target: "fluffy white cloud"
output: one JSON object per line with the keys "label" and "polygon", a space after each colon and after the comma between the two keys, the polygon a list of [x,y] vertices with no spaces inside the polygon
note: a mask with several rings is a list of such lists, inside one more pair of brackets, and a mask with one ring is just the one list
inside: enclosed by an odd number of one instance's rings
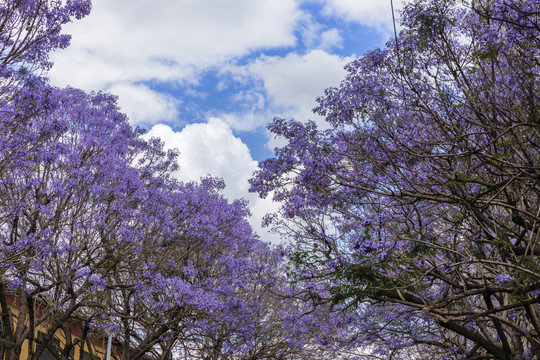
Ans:
{"label": "fluffy white cloud", "polygon": [[[365,0],[314,0],[322,3],[325,14],[329,16],[336,16],[348,21],[352,21],[360,23],[367,26],[373,27],[386,34],[393,33],[392,18],[392,11],[390,1]],[[394,0],[394,7],[396,19],[398,18],[398,10],[402,8],[402,4],[404,0]]]}
{"label": "fluffy white cloud", "polygon": [[269,122],[273,117],[278,114],[271,109],[264,109],[260,110],[251,108],[251,111],[240,112],[236,113],[231,113],[221,114],[220,118],[232,128],[238,131],[246,131],[248,132],[253,131]]}
{"label": "fluffy white cloud", "polygon": [[312,14],[304,13],[299,22],[299,30],[302,42],[309,49],[316,49],[329,50],[333,48],[341,48],[343,41],[343,39],[338,29],[334,28],[327,29],[324,25],[316,21]]}
{"label": "fluffy white cloud", "polygon": [[316,105],[316,97],[323,95],[325,89],[332,86],[337,86],[345,76],[344,65],[351,61],[354,57],[343,57],[320,50],[313,50],[303,55],[291,53],[283,57],[277,56],[262,56],[246,66],[238,67],[230,67],[223,71],[229,73],[238,81],[258,80],[261,84],[260,92],[266,94],[267,104],[263,111],[255,111],[239,114],[226,114],[221,117],[232,127],[238,130],[248,130],[256,128],[266,123],[275,116],[293,117],[299,120],[312,119],[323,125],[323,120],[311,112]]}
{"label": "fluffy white cloud", "polygon": [[227,194],[232,197],[241,197],[248,191],[247,181],[258,165],[251,157],[248,147],[238,138],[233,135],[229,126],[218,118],[210,118],[207,123],[198,123],[185,126],[182,131],[174,132],[169,126],[161,124],[155,125],[146,135],[160,137],[169,148],[178,148],[181,155],[179,161],[181,170],[176,174],[179,179],[186,181],[195,181],[208,174],[224,178],[228,186]]}
{"label": "fluffy white cloud", "polygon": [[327,50],[331,49],[335,47],[341,47],[342,45],[343,39],[340,34],[339,30],[334,28],[323,32],[320,37],[320,42],[318,46],[319,49],[323,50]]}
{"label": "fluffy white cloud", "polygon": [[296,23],[301,14],[296,0],[182,0],[162,0],[158,1],[132,0],[127,3],[123,0],[93,0],[93,13],[89,17],[65,27],[67,32],[73,35],[71,46],[52,57],[56,64],[49,76],[56,84],[68,84],[85,89],[105,89],[109,84],[121,81],[135,82],[148,80],[173,81],[195,81],[194,74],[210,67],[219,66],[231,58],[245,55],[256,49],[289,46],[294,45],[296,40],[294,34]]}
{"label": "fluffy white cloud", "polygon": [[227,186],[223,194],[229,199],[244,198],[250,202],[250,208],[253,214],[250,220],[252,226],[261,236],[265,240],[277,241],[276,235],[268,234],[261,226],[262,217],[267,213],[276,211],[278,206],[269,199],[259,199],[256,194],[248,193],[249,186],[248,180],[257,168],[257,162],[252,159],[248,147],[238,138],[234,136],[229,126],[219,118],[211,118],[205,123],[190,124],[180,131],[176,132],[166,125],[160,124],[154,126],[145,136],[150,137],[158,137],[163,140],[167,149],[176,148],[180,150],[179,164],[181,169],[174,175],[182,181],[198,181],[202,176],[210,175],[223,178]]}
{"label": "fluffy white cloud", "polygon": [[176,119],[178,114],[177,107],[179,101],[169,95],[156,92],[143,85],[135,85],[125,82],[114,84],[106,90],[114,94],[119,96],[118,102],[123,112],[129,116],[131,123],[136,124],[154,124],[165,121],[171,121]]}
{"label": "fluffy white cloud", "polygon": [[315,98],[323,94],[325,88],[338,85],[345,75],[344,65],[353,59],[349,57],[345,58],[319,50],[313,50],[302,56],[295,53],[291,53],[284,57],[271,56],[263,56],[248,66],[247,71],[261,79],[268,94],[277,106],[281,106],[302,109],[315,105]]}
{"label": "fluffy white cloud", "polygon": [[296,44],[295,31],[298,20],[303,16],[298,7],[297,0],[161,0],[157,1],[139,0],[93,0],[93,9],[90,16],[66,26],[65,31],[72,35],[71,46],[52,55],[55,65],[48,75],[53,83],[60,86],[69,85],[87,90],[104,90],[119,94],[119,102],[134,124],[150,124],[165,120],[171,121],[177,114],[177,102],[167,95],[139,85],[146,81],[166,83],[171,88],[176,84],[189,85],[197,84],[199,74],[206,70],[219,67],[237,57],[241,57],[263,48],[291,46]]}

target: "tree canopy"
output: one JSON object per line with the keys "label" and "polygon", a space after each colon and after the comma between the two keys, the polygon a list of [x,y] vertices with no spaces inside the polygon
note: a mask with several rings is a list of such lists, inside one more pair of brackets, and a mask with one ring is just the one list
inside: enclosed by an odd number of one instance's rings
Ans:
{"label": "tree canopy", "polygon": [[[209,177],[190,183],[179,182],[172,175],[178,168],[176,151],[165,151],[160,139],[144,140],[142,130],[131,127],[126,116],[120,112],[115,95],[51,86],[44,76],[52,64],[47,58],[50,51],[68,46],[70,37],[62,32],[62,25],[89,14],[91,5],[89,0],[8,0],[0,4],[0,299],[1,359],[19,359],[23,345],[28,343],[29,359],[39,359],[45,350],[60,359],[82,358],[85,343],[94,335],[104,339],[111,333],[122,360],[147,358],[171,359],[175,356],[210,359],[304,357],[314,348],[315,335],[305,321],[300,334],[285,318],[295,319],[304,313],[301,302],[284,303],[277,293],[288,292],[280,252],[261,241],[248,224],[249,211],[244,200],[229,201],[222,196],[223,180]],[[308,316],[313,325],[323,313]],[[60,349],[54,346],[54,337],[64,342]],[[81,331],[81,336],[71,337],[75,328]]]}
{"label": "tree canopy", "polygon": [[[540,128],[539,123],[540,3],[530,0],[418,0],[404,6],[400,36],[347,65],[348,74],[339,87],[327,89],[314,112],[326,118],[326,125],[276,118],[268,129],[287,143],[263,162],[251,182],[252,190],[281,202],[281,211],[266,220],[292,241],[287,248],[272,248],[260,240],[247,223],[248,209],[245,200],[228,201],[221,194],[223,181],[210,177],[186,184],[175,179],[178,152],[165,150],[160,139],[144,140],[142,130],[132,128],[113,95],[51,86],[44,76],[50,67],[49,52],[69,45],[69,36],[62,33],[62,25],[89,14],[91,3],[87,0],[5,0],[0,6],[0,295],[1,358],[17,359],[26,340],[30,345],[29,357],[36,360],[47,349],[59,359],[72,359],[90,337],[113,334],[123,359],[159,358],[250,359],[292,359],[329,358],[362,357],[477,359],[540,359],[540,246]],[[66,340],[60,350],[51,345],[60,332]],[[70,337],[74,323],[83,332],[81,337]],[[45,329],[42,337],[36,336],[36,328]]]}
{"label": "tree canopy", "polygon": [[465,359],[540,359],[540,265],[538,261],[540,228],[540,126],[539,118],[540,4],[536,1],[506,0],[433,0],[412,2],[403,9],[400,35],[381,49],[376,49],[347,65],[348,74],[339,87],[327,89],[314,111],[325,118],[327,125],[320,130],[315,123],[276,118],[269,126],[270,131],[288,143],[275,151],[275,157],[264,161],[252,181],[252,190],[282,202],[281,212],[268,219],[277,229],[293,238],[289,259],[294,266],[290,276],[300,283],[317,283],[303,290],[313,304],[343,304],[363,319],[356,328],[356,344],[373,352],[406,354],[412,350],[440,358]]}

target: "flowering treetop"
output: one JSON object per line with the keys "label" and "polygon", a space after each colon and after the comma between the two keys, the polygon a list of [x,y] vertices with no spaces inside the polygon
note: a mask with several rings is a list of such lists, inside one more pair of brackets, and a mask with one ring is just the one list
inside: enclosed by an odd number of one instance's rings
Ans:
{"label": "flowering treetop", "polygon": [[307,293],[319,303],[332,302],[354,307],[366,325],[358,327],[358,343],[372,349],[375,343],[383,349],[428,351],[454,358],[532,359],[538,357],[540,346],[538,314],[540,270],[538,260],[540,147],[538,114],[540,41],[539,4],[535,1],[472,1],[433,0],[412,2],[403,9],[400,37],[389,42],[385,48],[373,50],[347,66],[348,75],[339,87],[328,89],[315,110],[331,124],[330,130],[319,130],[314,123],[275,119],[268,127],[275,134],[288,140],[285,146],[276,150],[275,157],[264,161],[252,182],[252,189],[265,196],[271,193],[284,204],[280,215],[268,219],[296,241],[291,254],[297,280],[319,283],[319,291]]}

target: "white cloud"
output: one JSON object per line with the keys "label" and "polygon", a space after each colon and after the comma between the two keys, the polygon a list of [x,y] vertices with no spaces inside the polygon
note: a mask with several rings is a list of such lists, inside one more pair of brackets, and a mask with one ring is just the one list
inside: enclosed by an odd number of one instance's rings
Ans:
{"label": "white cloud", "polygon": [[194,81],[198,71],[221,65],[232,58],[245,55],[257,49],[293,46],[296,40],[294,34],[296,23],[301,14],[296,0],[182,0],[162,0],[158,1],[138,0],[93,0],[93,13],[89,17],[66,26],[66,32],[73,35],[72,44],[68,49],[56,53],[52,58],[56,65],[49,74],[54,83],[61,85],[67,84],[85,89],[103,89],[112,83],[123,81],[138,82],[152,79],[162,81]]}
{"label": "white cloud", "polygon": [[253,131],[259,128],[269,122],[277,113],[272,113],[272,110],[266,109],[259,111],[256,109],[252,109],[252,111],[248,111],[235,113],[231,113],[221,114],[220,118],[232,128],[238,131]]}
{"label": "white cloud", "polygon": [[250,222],[253,227],[261,236],[263,240],[277,241],[275,235],[269,234],[261,227],[262,217],[268,212],[273,212],[277,211],[277,205],[269,199],[259,199],[256,194],[248,193],[249,186],[248,180],[257,168],[257,162],[253,160],[247,146],[238,138],[234,136],[229,126],[219,118],[210,118],[207,123],[190,124],[180,131],[176,132],[166,125],[160,124],[154,126],[145,136],[150,137],[158,137],[163,140],[167,149],[178,148],[180,152],[179,162],[180,170],[174,175],[179,179],[185,181],[198,181],[202,176],[210,175],[223,178],[227,186],[223,194],[229,199],[244,198],[250,202],[250,208],[253,214]]}
{"label": "white cloud", "polygon": [[304,13],[299,22],[299,30],[302,41],[307,49],[316,49],[329,50],[333,48],[339,48],[342,46],[343,40],[338,29],[334,28],[328,29],[322,24],[316,21],[316,20],[310,13]]}
{"label": "white cloud", "polygon": [[325,89],[331,86],[336,86],[344,77],[346,73],[343,68],[352,58],[343,58],[337,55],[330,54],[321,50],[314,50],[302,56],[295,53],[291,53],[284,57],[275,57],[263,56],[250,65],[246,71],[262,79],[267,93],[278,106],[291,107],[301,109],[314,106],[316,97],[322,95]]}
{"label": "white cloud", "polygon": [[[329,16],[336,16],[347,21],[352,21],[360,23],[364,25],[376,28],[380,31],[387,35],[393,32],[392,19],[392,11],[390,1],[365,0],[317,0],[323,3],[324,13]],[[394,6],[396,22],[399,16],[398,10],[402,8],[402,4],[403,0],[394,0]]]}
{"label": "white cloud", "polygon": [[322,24],[318,23],[312,15],[307,13],[302,16],[299,25],[299,29],[301,38],[306,47],[311,49],[317,47],[317,42],[319,41],[320,33],[324,28]]}
{"label": "white cloud", "polygon": [[[294,118],[300,121],[313,120],[322,128],[329,126],[322,117],[314,114],[311,110],[317,105],[316,98],[323,95],[326,88],[333,86],[338,86],[346,74],[344,67],[348,62],[352,61],[355,57],[343,57],[331,54],[321,50],[313,50],[303,55],[291,53],[283,57],[277,56],[261,56],[245,66],[227,66],[222,71],[222,76],[229,76],[236,81],[243,83],[259,82],[258,93],[267,95],[264,108],[260,107],[261,101],[252,101],[248,110],[231,113],[221,114],[219,118],[232,128],[239,131],[252,131],[265,125],[275,117]],[[284,141],[267,132],[268,138],[267,148],[272,149],[285,145]]]}
{"label": "white cloud", "polygon": [[179,161],[181,170],[176,174],[178,178],[184,181],[196,181],[209,174],[224,178],[228,187],[227,192],[230,197],[241,197],[248,191],[247,181],[258,165],[251,157],[248,147],[238,138],[234,136],[228,125],[218,118],[210,118],[207,123],[198,123],[185,126],[181,132],[174,132],[169,126],[161,124],[156,125],[148,132],[146,136],[158,136],[171,148],[179,148],[181,155]]}
{"label": "white cloud", "polygon": [[320,43],[318,47],[316,48],[324,50],[329,50],[335,47],[341,47],[343,42],[343,39],[340,34],[339,30],[334,28],[323,32],[321,35],[320,39]]}
{"label": "white cloud", "polygon": [[72,43],[67,49],[54,53],[52,57],[55,65],[48,75],[54,84],[60,86],[69,85],[86,90],[104,90],[114,92],[119,95],[119,103],[128,114],[132,123],[154,123],[164,120],[171,121],[176,114],[176,103],[171,97],[140,85],[145,82],[162,83],[171,88],[176,84],[187,85],[197,84],[199,74],[206,70],[220,67],[228,62],[261,49],[292,46],[296,43],[295,30],[302,13],[298,8],[297,0],[159,0],[155,1],[143,0],[94,0],[92,13],[88,17],[66,26],[64,31],[72,35]]}
{"label": "white cloud", "polygon": [[324,120],[312,113],[312,109],[317,105],[316,98],[323,95],[325,89],[332,86],[337,86],[345,76],[344,65],[351,61],[354,57],[342,57],[319,50],[313,50],[304,55],[300,55],[296,53],[290,53],[284,57],[274,56],[262,56],[246,66],[238,67],[230,67],[223,71],[230,73],[238,81],[256,80],[261,83],[259,91],[266,93],[267,105],[263,111],[253,111],[249,113],[221,115],[223,119],[233,128],[239,130],[251,130],[265,124],[275,116],[293,117],[299,120],[313,119],[323,126]]}
{"label": "white cloud", "polygon": [[171,96],[166,94],[156,92],[143,85],[134,85],[130,83],[125,82],[114,84],[107,90],[114,94],[120,96],[118,101],[123,113],[128,115],[132,124],[154,124],[165,121],[171,121],[177,118],[178,113],[177,108],[179,101],[175,99]]}
{"label": "white cloud", "polygon": [[265,107],[265,99],[263,94],[257,91],[253,90],[246,90],[244,91],[240,91],[233,96],[233,100],[238,103],[249,105],[254,111],[262,109]]}

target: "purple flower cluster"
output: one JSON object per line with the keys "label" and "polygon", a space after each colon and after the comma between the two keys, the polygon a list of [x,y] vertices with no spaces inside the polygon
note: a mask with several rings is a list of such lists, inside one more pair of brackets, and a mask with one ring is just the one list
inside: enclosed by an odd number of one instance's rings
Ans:
{"label": "purple flower cluster", "polygon": [[[323,323],[329,323],[329,313],[322,311],[305,315],[309,310],[302,302],[286,302],[281,295],[295,293],[282,271],[285,259],[258,238],[247,223],[249,211],[244,200],[228,201],[219,193],[225,188],[222,180],[210,177],[191,183],[181,183],[171,176],[178,168],[176,151],[165,151],[160,139],[143,140],[141,130],[132,128],[118,107],[116,97],[102,92],[87,93],[78,89],[53,87],[40,75],[50,67],[48,52],[69,45],[69,36],[60,31],[64,24],[87,15],[91,7],[90,0],[5,0],[0,5],[0,196],[0,307],[2,314],[1,330],[6,358],[19,358],[23,341],[35,339],[31,330],[47,322],[45,340],[35,345],[32,359],[38,359],[58,329],[67,329],[66,324],[76,320],[86,338],[93,333],[112,333],[123,346],[124,359],[138,359],[145,355],[168,359],[173,352],[189,358],[220,358],[224,356],[259,358],[259,354],[277,358],[291,354],[308,353],[316,341],[315,330]],[[64,354],[82,352],[82,348],[67,335]],[[15,321],[7,304],[18,307],[19,318],[28,316],[29,322]],[[297,327],[289,327],[290,317],[297,317]]]}
{"label": "purple flower cluster", "polygon": [[[271,193],[284,204],[279,214],[268,218],[274,226],[294,240],[290,250],[293,267],[289,277],[305,284],[306,300],[324,304],[324,290],[330,293],[329,301],[355,310],[368,326],[359,325],[354,331],[375,336],[358,335],[359,343],[369,349],[381,345],[381,352],[396,350],[407,356],[415,352],[431,352],[433,357],[519,359],[529,353],[540,354],[539,298],[529,293],[537,289],[540,270],[538,261],[540,150],[539,106],[540,98],[540,5],[537,1],[499,0],[463,2],[448,0],[412,1],[402,12],[402,32],[384,48],[372,51],[347,65],[348,74],[339,87],[327,89],[314,111],[325,117],[331,128],[323,131],[310,122],[276,119],[267,128],[288,142],[270,159],[263,161],[251,182],[252,190],[264,197]],[[322,283],[320,293],[309,289],[313,276]]]}

